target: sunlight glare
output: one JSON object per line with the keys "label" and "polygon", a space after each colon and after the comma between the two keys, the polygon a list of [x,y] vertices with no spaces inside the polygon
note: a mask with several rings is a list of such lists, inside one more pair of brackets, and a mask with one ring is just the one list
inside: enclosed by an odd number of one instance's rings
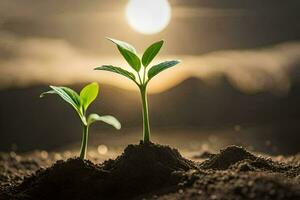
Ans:
{"label": "sunlight glare", "polygon": [[134,30],[143,34],[154,34],[159,32],[163,30],[169,23],[171,16],[171,8],[168,0],[129,0],[126,9],[126,17],[129,24]]}

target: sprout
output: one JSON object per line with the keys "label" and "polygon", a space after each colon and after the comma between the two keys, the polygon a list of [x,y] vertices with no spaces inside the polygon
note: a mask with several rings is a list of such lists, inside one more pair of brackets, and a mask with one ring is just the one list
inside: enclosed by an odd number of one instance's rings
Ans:
{"label": "sprout", "polygon": [[125,42],[119,40],[108,38],[111,42],[117,45],[119,51],[133,70],[133,72],[128,71],[116,66],[108,65],[103,65],[94,69],[97,70],[101,70],[113,72],[124,76],[128,78],[134,82],[138,87],[140,91],[143,111],[143,139],[144,143],[150,143],[150,132],[149,119],[147,97],[147,86],[150,80],[155,76],[161,72],[169,68],[174,66],[180,62],[177,60],[165,61],[159,64],[152,66],[149,70],[149,65],[154,58],[158,53],[162,46],[164,42],[163,40],[156,42],[148,47],[144,53],[141,59],[137,56],[135,48],[131,45]]}
{"label": "sprout", "polygon": [[56,94],[58,95],[75,109],[81,120],[83,128],[83,133],[80,154],[80,158],[85,160],[86,156],[88,139],[88,132],[90,125],[97,121],[101,121],[111,125],[117,129],[121,129],[121,124],[115,117],[107,115],[103,116],[99,116],[98,114],[93,113],[87,116],[86,117],[86,112],[89,106],[96,98],[98,94],[99,87],[97,83],[93,82],[94,83],[89,84],[82,89],[79,95],[72,89],[66,87],[50,86],[51,90],[43,93],[39,96],[42,97],[47,94]]}

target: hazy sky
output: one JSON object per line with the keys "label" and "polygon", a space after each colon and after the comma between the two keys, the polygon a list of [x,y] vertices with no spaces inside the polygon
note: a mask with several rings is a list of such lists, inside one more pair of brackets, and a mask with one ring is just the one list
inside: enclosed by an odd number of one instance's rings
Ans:
{"label": "hazy sky", "polygon": [[124,12],[127,1],[95,0],[91,1],[67,0],[0,0],[0,86],[3,88],[11,86],[22,86],[35,83],[63,84],[83,81],[98,80],[105,83],[117,84],[124,79],[106,73],[94,72],[90,70],[95,66],[103,64],[118,64],[122,66],[126,64],[119,57],[115,47],[104,38],[108,36],[118,38],[129,42],[136,46],[139,52],[152,42],[163,38],[166,42],[159,59],[176,58],[183,60],[182,64],[168,73],[163,73],[161,78],[154,81],[153,86],[154,90],[163,89],[190,75],[196,75],[204,79],[208,75],[224,73],[229,77],[233,84],[244,91],[270,89],[281,90],[289,86],[289,73],[292,68],[299,66],[300,38],[300,0],[274,0],[270,1],[252,0],[224,0],[220,1],[212,0],[170,0],[172,11],[172,17],[169,25],[160,33],[153,35],[143,35],[134,31],[127,23]]}

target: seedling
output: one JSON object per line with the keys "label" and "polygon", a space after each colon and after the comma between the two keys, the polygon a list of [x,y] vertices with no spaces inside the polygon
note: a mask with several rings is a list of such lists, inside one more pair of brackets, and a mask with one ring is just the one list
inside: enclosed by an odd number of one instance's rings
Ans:
{"label": "seedling", "polygon": [[47,94],[57,94],[65,101],[73,107],[79,116],[83,127],[83,132],[80,153],[80,158],[85,160],[87,151],[88,137],[88,133],[90,125],[97,121],[101,121],[113,126],[117,129],[121,128],[120,122],[114,117],[109,115],[101,116],[97,114],[93,113],[86,116],[86,112],[89,106],[96,98],[98,94],[99,88],[98,84],[95,82],[87,85],[81,90],[80,94],[78,94],[72,89],[66,87],[50,86],[51,90],[43,93],[39,96],[42,97]]}
{"label": "seedling", "polygon": [[159,64],[152,66],[149,70],[149,65],[154,58],[158,53],[162,46],[164,42],[163,40],[154,43],[148,47],[140,59],[137,54],[136,49],[131,45],[125,42],[119,40],[107,38],[116,45],[119,51],[133,70],[133,72],[128,71],[119,67],[110,65],[103,65],[94,69],[97,70],[101,70],[113,72],[124,76],[128,78],[135,83],[138,87],[140,91],[143,111],[143,139],[144,143],[150,143],[150,132],[149,119],[147,97],[147,86],[150,80],[155,76],[161,72],[169,68],[174,66],[180,62],[177,60],[165,61]]}

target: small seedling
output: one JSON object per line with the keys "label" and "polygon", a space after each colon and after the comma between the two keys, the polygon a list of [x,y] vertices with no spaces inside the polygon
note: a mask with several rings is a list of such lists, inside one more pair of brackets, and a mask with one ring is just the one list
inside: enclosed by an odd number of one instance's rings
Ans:
{"label": "small seedling", "polygon": [[125,42],[119,40],[107,38],[116,45],[119,51],[133,70],[133,72],[128,71],[119,67],[110,65],[103,65],[94,69],[97,70],[101,70],[113,72],[124,76],[128,78],[134,82],[138,87],[140,91],[143,111],[143,139],[144,143],[150,143],[150,132],[149,119],[147,97],[147,86],[150,80],[155,76],[161,72],[169,68],[174,66],[180,62],[177,60],[165,61],[159,64],[153,66],[149,69],[149,65],[154,58],[158,53],[162,46],[164,42],[163,40],[154,43],[147,48],[143,55],[141,59],[139,58],[135,49],[133,46]]}
{"label": "small seedling", "polygon": [[96,98],[98,94],[99,88],[98,83],[94,82],[89,84],[83,88],[79,95],[73,90],[69,88],[65,87],[50,86],[51,90],[43,93],[39,96],[42,97],[47,94],[56,94],[58,95],[75,109],[81,120],[83,129],[82,141],[81,145],[80,154],[80,159],[85,159],[87,150],[88,138],[88,132],[90,125],[97,121],[101,121],[111,125],[117,129],[121,128],[120,122],[114,117],[109,115],[101,116],[97,114],[93,113],[86,116],[86,111],[89,106]]}

